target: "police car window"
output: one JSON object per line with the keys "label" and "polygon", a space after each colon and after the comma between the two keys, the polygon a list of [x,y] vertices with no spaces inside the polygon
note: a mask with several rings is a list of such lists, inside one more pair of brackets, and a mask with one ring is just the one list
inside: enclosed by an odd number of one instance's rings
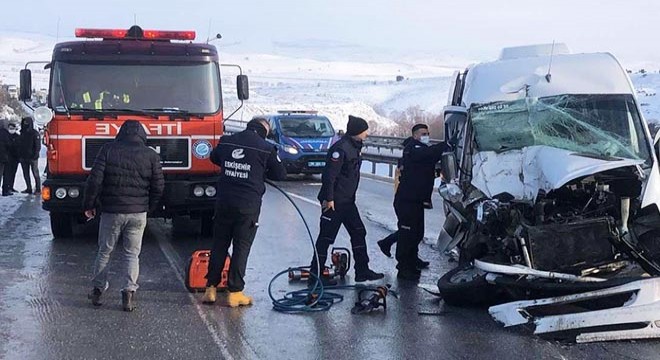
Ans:
{"label": "police car window", "polygon": [[330,122],[326,117],[292,117],[290,118],[280,118],[280,125],[283,135],[290,137],[326,137],[334,135],[334,131]]}
{"label": "police car window", "polygon": [[167,65],[159,64],[107,64],[71,63],[57,62],[54,67],[51,87],[58,91],[51,91],[51,102],[56,111],[83,109],[108,110],[115,108],[138,110],[148,109],[173,108],[190,112],[207,114],[216,112],[220,109],[221,98],[217,64],[212,63],[178,64]]}

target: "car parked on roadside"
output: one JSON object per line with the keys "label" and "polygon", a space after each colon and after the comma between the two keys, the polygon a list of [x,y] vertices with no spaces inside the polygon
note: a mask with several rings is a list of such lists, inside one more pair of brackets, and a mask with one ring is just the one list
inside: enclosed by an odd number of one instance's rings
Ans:
{"label": "car parked on roadside", "polygon": [[327,116],[318,115],[317,111],[293,110],[284,110],[266,116],[272,129],[267,140],[276,145],[278,149],[278,154],[285,166],[288,174],[318,174],[322,173],[325,163],[327,152],[331,145],[339,139],[339,137]]}

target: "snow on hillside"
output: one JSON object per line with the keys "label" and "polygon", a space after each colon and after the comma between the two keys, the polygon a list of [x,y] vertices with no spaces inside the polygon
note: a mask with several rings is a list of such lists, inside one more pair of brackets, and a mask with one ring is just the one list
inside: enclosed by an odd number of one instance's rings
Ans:
{"label": "snow on hillside", "polygon": [[[250,79],[250,98],[243,109],[232,117],[236,119],[248,119],[257,114],[272,113],[278,110],[315,110],[329,117],[337,129],[344,129],[348,114],[361,116],[377,125],[375,131],[386,132],[396,126],[389,117],[396,112],[402,112],[415,107],[427,113],[439,114],[446,102],[451,73],[468,65],[467,61],[441,54],[436,58],[397,58],[386,51],[368,53],[349,44],[310,40],[306,43],[275,43],[271,54],[245,53],[242,48],[218,43],[222,63],[240,64]],[[0,82],[6,84],[18,84],[18,73],[28,61],[48,61],[56,38],[33,34],[0,32]],[[660,123],[660,97],[656,95],[660,87],[660,74],[651,72],[644,74],[631,74],[645,117],[649,122]],[[223,68],[223,77],[225,113],[229,113],[238,106],[235,96],[235,68]],[[47,88],[48,71],[39,66],[33,66],[33,88]],[[653,69],[652,65],[641,62],[648,70]],[[68,41],[73,39],[67,38],[58,41]],[[395,81],[399,76],[403,81]]]}
{"label": "snow on hillside", "polygon": [[637,92],[637,97],[642,109],[645,118],[649,123],[660,124],[660,96],[657,94],[660,89],[660,73],[649,73],[643,74],[637,73],[630,75]]}
{"label": "snow on hillside", "polygon": [[[24,68],[27,61],[48,61],[51,56],[54,39],[50,37],[30,34],[0,33],[0,83],[7,84],[14,84],[18,85],[19,79],[19,71]],[[41,66],[31,67],[33,74],[33,85],[37,88],[43,88],[47,87],[49,72]]]}
{"label": "snow on hillside", "polygon": [[[263,83],[259,77],[252,77],[251,82],[252,87],[249,101],[244,110],[238,112],[233,118],[240,119],[248,119],[257,114],[273,113],[279,110],[315,110],[328,117],[337,129],[345,129],[348,114],[362,117],[378,124],[374,132],[387,133],[396,125],[386,116],[396,111],[404,111],[410,107],[418,106],[423,110],[433,113],[439,113],[446,102],[449,77],[441,77],[422,79],[410,79],[399,82],[393,81],[325,81],[289,83]],[[233,91],[233,87],[225,85],[225,97],[226,111],[237,107]]]}
{"label": "snow on hillside", "polygon": [[[250,78],[251,96],[244,109],[232,118],[248,119],[257,114],[269,113],[285,109],[313,109],[329,117],[337,129],[344,129],[349,114],[363,117],[376,125],[375,131],[387,132],[396,125],[387,117],[394,111],[404,111],[410,107],[418,107],[425,111],[439,113],[446,100],[449,75],[458,68],[437,63],[421,63],[413,59],[408,62],[377,62],[365,55],[360,56],[361,61],[349,60],[328,60],[330,56],[322,56],[325,60],[312,59],[308,56],[321,46],[325,47],[326,55],[331,52],[331,44],[312,43],[312,48],[307,48],[308,52],[294,51],[294,57],[281,55],[233,53],[230,45],[228,52],[220,45],[221,62],[239,64]],[[0,82],[7,84],[18,84],[18,71],[29,61],[48,60],[56,40],[50,37],[30,34],[0,33]],[[223,68],[224,99],[227,114],[237,107],[234,81],[236,73],[234,68]],[[33,66],[33,88],[47,88],[48,72],[40,66]],[[284,49],[292,49],[293,44],[280,45],[276,48],[280,54]],[[403,81],[395,81],[398,75]]]}

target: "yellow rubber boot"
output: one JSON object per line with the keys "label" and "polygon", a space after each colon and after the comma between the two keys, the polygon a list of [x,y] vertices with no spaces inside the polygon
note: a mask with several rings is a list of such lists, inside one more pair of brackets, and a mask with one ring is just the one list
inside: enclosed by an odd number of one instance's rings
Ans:
{"label": "yellow rubber boot", "polygon": [[215,286],[210,286],[208,287],[207,287],[204,295],[202,299],[202,302],[206,304],[212,304],[216,302],[217,296],[217,291]]}
{"label": "yellow rubber boot", "polygon": [[223,306],[234,307],[252,305],[252,297],[247,296],[242,293],[244,292],[229,292],[225,301],[221,302]]}

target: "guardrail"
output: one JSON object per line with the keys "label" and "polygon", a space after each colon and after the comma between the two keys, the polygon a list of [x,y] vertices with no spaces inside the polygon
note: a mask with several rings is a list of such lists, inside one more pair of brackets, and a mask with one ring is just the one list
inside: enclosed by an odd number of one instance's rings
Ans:
{"label": "guardrail", "polygon": [[[364,141],[364,150],[362,156],[363,160],[371,163],[371,174],[377,174],[377,164],[387,164],[389,177],[393,177],[395,168],[402,154],[403,143],[406,138],[390,136],[370,136]],[[225,125],[225,133],[232,133],[243,130],[248,121],[235,119],[227,119]],[[432,139],[431,143],[439,143],[441,140]]]}

